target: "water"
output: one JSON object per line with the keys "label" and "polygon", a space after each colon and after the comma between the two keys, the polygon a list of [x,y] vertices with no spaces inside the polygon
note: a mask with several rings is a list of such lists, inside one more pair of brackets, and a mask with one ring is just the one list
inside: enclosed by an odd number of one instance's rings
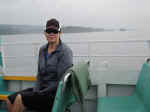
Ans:
{"label": "water", "polygon": [[[74,63],[78,62],[82,60],[90,60],[92,64],[91,65],[91,70],[94,71],[105,71],[107,70],[112,71],[110,70],[117,71],[136,71],[140,69],[141,65],[150,54],[150,44],[149,33],[144,32],[130,31],[122,32],[117,31],[113,32],[104,32],[82,33],[62,34],[61,39],[69,45],[73,51],[74,55]],[[2,38],[3,46],[4,66],[4,71],[6,75],[36,75],[37,68],[37,64],[38,50],[40,46],[46,42],[44,34],[28,34],[26,35],[9,35],[1,36]],[[96,74],[93,73],[93,80],[96,80]]]}
{"label": "water", "polygon": [[[149,34],[144,32],[130,31],[121,32],[117,31],[113,31],[115,32],[100,32],[84,33],[70,33],[62,34],[61,39],[66,42],[75,42],[96,41],[119,41],[136,40],[150,40],[149,36],[146,34]],[[25,42],[29,43],[38,42],[44,42],[46,41],[44,35],[44,34],[40,33],[42,34],[34,34],[18,35],[9,35],[1,36],[3,41],[3,43],[14,43]]]}

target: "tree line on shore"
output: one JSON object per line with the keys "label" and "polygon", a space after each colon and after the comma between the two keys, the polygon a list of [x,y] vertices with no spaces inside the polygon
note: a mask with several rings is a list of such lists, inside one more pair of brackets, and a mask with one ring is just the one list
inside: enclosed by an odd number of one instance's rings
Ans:
{"label": "tree line on shore", "polygon": [[[4,24],[0,24],[0,35],[5,35],[20,34],[28,34],[39,33],[43,33],[43,32],[45,28],[44,26],[40,26],[28,25],[14,25]],[[65,33],[78,33],[93,32],[98,32],[111,31],[115,31],[112,29],[96,28],[87,27],[77,26],[65,26],[63,27],[62,28],[62,32]],[[121,28],[120,31],[126,31],[126,29]]]}

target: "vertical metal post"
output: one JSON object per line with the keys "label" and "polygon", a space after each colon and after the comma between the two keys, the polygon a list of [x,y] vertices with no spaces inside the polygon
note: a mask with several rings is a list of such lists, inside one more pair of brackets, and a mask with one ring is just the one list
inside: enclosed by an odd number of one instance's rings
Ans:
{"label": "vertical metal post", "polygon": [[39,46],[40,43],[32,43],[34,51],[34,55],[35,57],[38,56],[38,52]]}
{"label": "vertical metal post", "polygon": [[88,41],[88,59],[90,60],[87,60],[91,62],[91,42]]}

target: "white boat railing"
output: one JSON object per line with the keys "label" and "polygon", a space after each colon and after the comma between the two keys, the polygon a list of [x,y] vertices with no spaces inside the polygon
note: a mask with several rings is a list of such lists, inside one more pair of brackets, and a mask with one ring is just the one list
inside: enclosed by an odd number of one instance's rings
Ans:
{"label": "white boat railing", "polygon": [[[69,46],[70,46],[73,51],[74,55],[74,63],[78,63],[81,61],[90,61],[90,69],[92,81],[95,84],[101,84],[109,82],[110,83],[114,83],[135,84],[138,75],[137,74],[145,60],[147,58],[150,56],[150,40],[129,40],[125,41],[93,41],[71,42],[64,42]],[[41,42],[37,42],[29,43],[23,42],[19,43],[15,42],[17,43],[2,43],[3,58],[4,66],[4,75],[36,75],[37,68],[37,64],[38,52],[41,45],[45,43]]]}

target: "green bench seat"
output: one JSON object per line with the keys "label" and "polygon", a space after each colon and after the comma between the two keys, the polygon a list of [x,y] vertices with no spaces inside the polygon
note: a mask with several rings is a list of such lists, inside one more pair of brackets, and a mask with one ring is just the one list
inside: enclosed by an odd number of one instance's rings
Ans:
{"label": "green bench seat", "polygon": [[150,65],[146,63],[144,63],[140,73],[139,76],[138,81],[136,85],[136,89],[132,96],[122,96],[102,97],[98,98],[97,112],[150,112]]}
{"label": "green bench seat", "polygon": [[5,100],[8,96],[9,95],[15,92],[5,91],[0,91],[0,100]]}
{"label": "green bench seat", "polygon": [[7,82],[10,81],[35,81],[36,79],[36,77],[34,76],[0,76],[0,101],[3,100],[5,100],[7,97],[9,95],[13,93],[15,92],[13,92],[7,91]]}
{"label": "green bench seat", "polygon": [[13,92],[7,91],[6,81],[2,79],[4,78],[1,76],[0,77],[0,101],[3,100],[5,100],[7,97],[9,95],[13,93],[15,92]]}
{"label": "green bench seat", "polygon": [[5,109],[0,109],[0,112],[9,112]]}
{"label": "green bench seat", "polygon": [[15,92],[5,91],[0,91],[0,94],[3,95],[9,95]]}

